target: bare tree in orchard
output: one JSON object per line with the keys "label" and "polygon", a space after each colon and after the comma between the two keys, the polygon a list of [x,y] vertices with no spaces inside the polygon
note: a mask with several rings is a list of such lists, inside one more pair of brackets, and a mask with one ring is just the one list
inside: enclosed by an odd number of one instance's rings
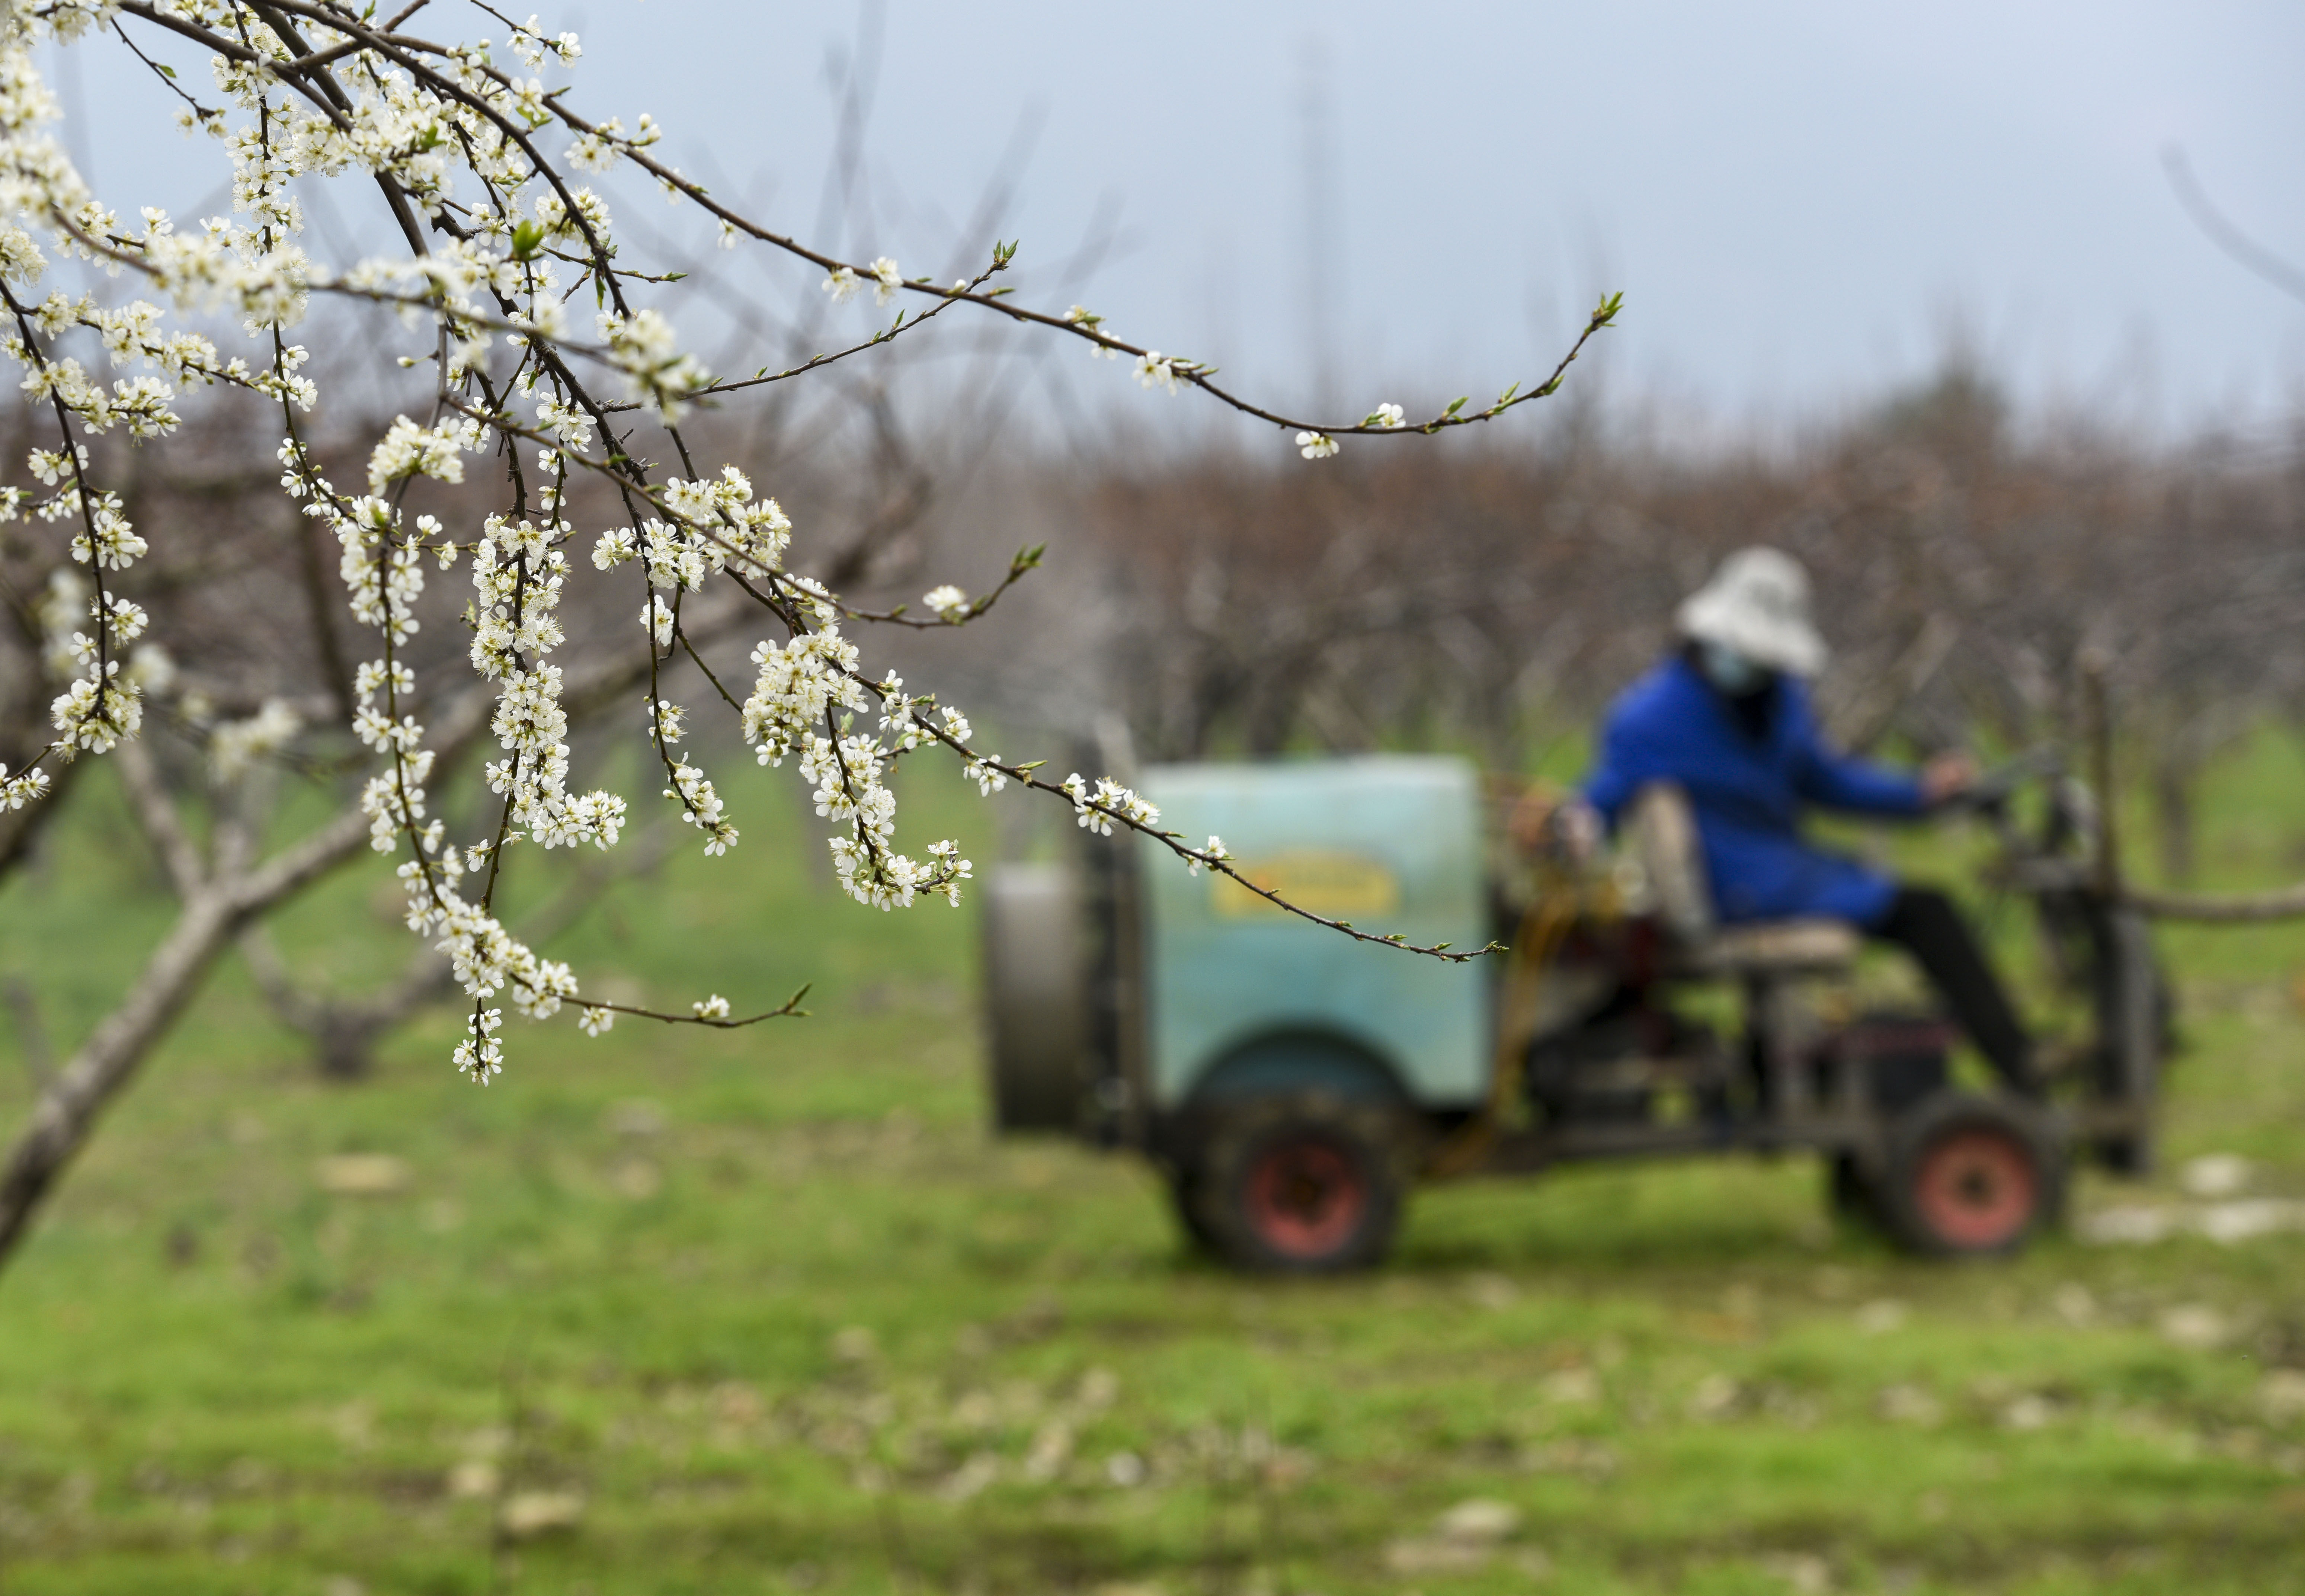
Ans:
{"label": "bare tree in orchard", "polygon": [[[639,725],[667,806],[715,857],[737,850],[741,828],[686,745],[692,703],[724,708],[762,764],[798,763],[846,892],[874,909],[960,896],[972,868],[948,840],[901,847],[889,771],[912,753],[940,750],[986,795],[1014,785],[1050,794],[1093,830],[1139,832],[1194,869],[1234,873],[1222,844],[1163,831],[1155,808],[1111,777],[1061,779],[978,746],[963,710],[869,664],[856,637],[872,627],[958,628],[982,620],[1040,558],[1026,548],[973,594],[947,582],[910,606],[869,611],[786,560],[794,529],[780,504],[683,426],[697,410],[773,400],[782,385],[920,337],[952,314],[990,313],[1127,361],[1145,387],[1198,393],[1281,430],[1307,460],[1333,456],[1343,440],[1460,429],[1548,395],[1620,301],[1605,300],[1555,368],[1532,385],[1413,422],[1390,403],[1347,423],[1291,418],[1221,387],[1211,366],[1125,341],[1089,310],[1027,308],[996,282],[1016,256],[1005,243],[953,282],[906,275],[892,257],[842,260],[735,209],[659,157],[659,125],[581,110],[572,85],[545,86],[579,60],[579,41],[493,11],[414,2],[387,17],[327,0],[16,0],[0,27],[0,298],[8,348],[52,429],[28,449],[32,486],[1,488],[5,514],[56,529],[70,548],[40,611],[44,650],[64,669],[42,740],[0,770],[0,807],[36,811],[80,760],[115,755],[143,823],[161,842],[182,910],[127,994],[56,1074],[0,1169],[0,1254],[13,1247],[54,1178],[219,955],[256,918],[365,847],[395,862],[411,930],[444,956],[471,1005],[455,1065],[479,1083],[503,1068],[502,1008],[543,1022],[567,1009],[595,1035],[624,1015],[729,1029],[794,1012],[796,999],[741,1014],[719,993],[668,1014],[590,997],[579,973],[515,936],[492,911],[505,870],[531,854],[616,846],[632,818],[625,795],[570,786],[570,717],[592,696],[641,691]],[[274,853],[228,816],[196,844],[138,746],[162,666],[138,648],[166,612],[167,594],[137,581],[198,531],[137,520],[92,439],[165,437],[188,388],[237,389],[267,407],[284,497],[331,540],[348,618],[316,631],[305,698],[330,697],[370,760],[358,799]],[[722,244],[805,262],[836,306],[864,296],[884,318],[850,344],[744,378],[716,377],[675,333],[676,287],[584,178],[624,166],[712,224]],[[130,51],[191,136],[214,136],[232,179],[233,215],[181,226],[157,208],[109,204],[87,187],[53,132],[57,112],[30,54],[38,42]],[[430,395],[344,462],[311,434],[320,375],[360,358],[430,371]],[[300,189],[320,183],[371,208],[399,244],[364,259],[327,261],[309,250]],[[277,700],[208,734],[242,768],[298,758],[305,718]],[[341,324],[310,312],[329,301],[396,311],[399,339],[314,352],[294,335]],[[477,836],[451,837],[441,788],[468,759],[498,803]],[[706,668],[705,635],[741,624],[761,629],[749,683]],[[588,592],[624,608],[639,661],[569,624]],[[445,647],[430,579],[465,582],[463,648]],[[300,624],[294,614],[247,615],[252,632]],[[75,349],[134,374],[102,380]],[[319,646],[343,624],[341,668]]]}
{"label": "bare tree in orchard", "polygon": [[1348,750],[1435,732],[1475,737],[1493,767],[1521,768],[1539,740],[1585,720],[1664,648],[1673,604],[1735,547],[1768,540],[1798,554],[1832,599],[1835,661],[1822,704],[1838,736],[1860,747],[1893,733],[1929,749],[1973,739],[2004,747],[2078,734],[2077,666],[2089,653],[2109,656],[2134,770],[2156,794],[2164,874],[2179,881],[2190,871],[2190,790],[2208,756],[2251,726],[2305,712],[2305,479],[2296,454],[2237,458],[2210,439],[2160,450],[2076,428],[2019,429],[1983,376],[1956,361],[1929,385],[1793,448],[1681,451],[1576,419],[1541,444],[1357,458],[1305,481],[1238,455],[1113,471],[1070,490],[1119,594],[1097,648],[1119,665],[1104,684],[1153,752],[1174,757],[1309,743]]}

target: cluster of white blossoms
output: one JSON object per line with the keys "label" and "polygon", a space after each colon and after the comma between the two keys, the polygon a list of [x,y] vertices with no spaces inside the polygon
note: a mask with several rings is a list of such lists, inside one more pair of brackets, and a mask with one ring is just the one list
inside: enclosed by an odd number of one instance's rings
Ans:
{"label": "cluster of white blossoms", "polygon": [[[620,118],[611,117],[597,128],[583,132],[567,149],[570,162],[585,170],[604,174],[613,169],[624,154],[653,145],[661,140],[661,129],[649,114],[641,114],[634,133],[625,136]],[[530,57],[536,38],[532,17],[530,28],[515,30],[514,47],[533,67],[541,64],[541,51]],[[575,35],[564,33],[555,52],[565,64],[570,64],[582,52]]]}
{"label": "cluster of white blossoms", "polygon": [[[961,885],[974,870],[948,840],[930,845],[927,862],[917,862],[892,850],[897,800],[883,777],[899,757],[936,740],[964,746],[972,730],[960,711],[906,695],[901,679],[891,674],[869,685],[858,672],[858,651],[839,632],[829,600],[804,593],[818,629],[800,632],[784,645],[764,641],[752,653],[757,671],[753,691],[743,706],[744,734],[761,764],[776,766],[797,751],[802,777],[813,784],[816,814],[844,825],[846,833],[829,839],[835,868],[844,889],[860,903],[884,909],[909,905],[922,893],[940,893],[957,906]],[[868,735],[847,728],[877,701],[881,710],[877,729]]]}
{"label": "cluster of white blossoms", "polygon": [[997,754],[971,757],[964,765],[964,778],[977,785],[981,795],[989,796],[1000,791],[1008,785],[1008,776],[1000,767]]}
{"label": "cluster of white blossoms", "polygon": [[[1327,432],[1309,429],[1297,431],[1294,440],[1301,457],[1308,461],[1316,461],[1333,457],[1340,452],[1340,445],[1337,437]],[[1399,431],[1408,426],[1404,408],[1397,403],[1380,403],[1359,424],[1364,428],[1384,431]],[[1457,406],[1451,406],[1449,414],[1454,415]]]}
{"label": "cluster of white blossoms", "polygon": [[286,748],[303,729],[302,719],[290,705],[276,699],[264,701],[256,715],[241,720],[220,722],[210,730],[208,752],[212,768],[219,780],[231,782],[245,775],[253,766]]}
{"label": "cluster of white blossoms", "polygon": [[875,259],[862,275],[846,264],[834,267],[821,285],[821,290],[829,294],[836,305],[846,303],[857,293],[866,281],[872,282],[876,306],[886,307],[904,284],[897,264],[892,258],[882,256]]}
{"label": "cluster of white blossoms", "polygon": [[[792,532],[791,522],[774,498],[758,499],[746,475],[731,464],[714,478],[694,481],[669,479],[661,490],[662,503],[675,521],[647,521],[635,545],[630,528],[603,536],[603,547],[620,536],[619,548],[633,548],[643,559],[651,586],[693,591],[702,588],[705,579],[734,565],[739,575],[763,577],[779,570]],[[631,555],[607,556],[596,549],[595,564],[605,570]]]}
{"label": "cluster of white blossoms", "polygon": [[405,416],[398,416],[372,452],[370,467],[370,493],[381,495],[396,481],[419,474],[453,484],[463,481],[462,452],[481,447],[481,429],[478,422],[461,418],[432,427],[421,427]]}
{"label": "cluster of white blossoms", "polygon": [[[427,817],[426,784],[435,760],[419,722],[399,708],[417,685],[413,673],[395,653],[419,628],[413,609],[425,582],[421,554],[440,529],[430,517],[419,517],[409,539],[396,507],[373,495],[344,501],[293,445],[283,452],[312,514],[337,531],[355,615],[381,633],[386,656],[361,666],[354,680],[360,700],[353,729],[386,762],[361,794],[375,850],[392,853],[406,839],[412,855],[399,866],[411,930],[431,938],[476,1004],[454,1061],[470,1077],[484,1083],[501,1068],[500,1011],[485,1001],[506,989],[518,1012],[541,1020],[579,992],[567,965],[542,959],[507,932],[487,906],[502,845],[523,835],[547,847],[585,840],[608,847],[622,822],[623,802],[602,793],[572,802],[562,787],[567,764],[557,667],[540,666],[536,655],[558,639],[549,615],[566,565],[546,534],[526,522],[511,528],[494,516],[474,555],[473,665],[483,677],[503,682],[491,728],[510,758],[488,764],[489,785],[507,801],[506,827],[498,840],[464,850],[445,844],[445,823]],[[472,872],[488,883],[476,904],[461,889]],[[382,478],[391,460],[371,457],[371,480]],[[420,454],[438,473],[446,463]]]}
{"label": "cluster of white blossoms", "polygon": [[[64,685],[49,708],[55,738],[30,768],[13,773],[0,768],[0,803],[14,810],[44,795],[50,783],[38,761],[105,752],[140,729],[143,712],[141,690],[132,675],[123,675],[120,650],[144,629],[143,611],[117,600],[107,584],[149,551],[115,494],[88,482],[89,452],[79,437],[121,430],[135,440],[164,435],[179,424],[168,380],[147,373],[106,382],[91,378],[78,359],[55,352],[54,344],[68,328],[94,328],[112,366],[153,365],[178,380],[206,380],[217,364],[206,340],[163,335],[157,309],[142,303],[108,313],[89,298],[33,292],[49,265],[30,228],[47,225],[60,254],[86,253],[72,230],[92,225],[117,229],[117,220],[97,206],[57,140],[46,131],[58,109],[31,63],[29,28],[10,14],[0,43],[0,347],[22,369],[21,392],[54,414],[64,435],[59,449],[30,451],[29,471],[52,492],[41,498],[11,487],[0,495],[0,522],[29,512],[42,521],[72,524],[71,557],[89,573],[87,588],[73,587],[71,605],[89,624],[87,632],[48,624],[47,663]],[[75,37],[97,19],[93,12],[67,7],[46,25],[56,38]]]}
{"label": "cluster of white blossoms", "polygon": [[541,528],[527,518],[508,525],[502,515],[490,515],[474,553],[472,660],[481,676],[503,683],[490,726],[509,758],[488,763],[486,776],[489,790],[506,798],[505,841],[532,840],[545,849],[586,844],[604,850],[616,843],[626,819],[625,800],[604,790],[573,796],[568,791],[567,716],[560,702],[562,670],[542,659],[564,641],[556,614],[569,568],[560,545],[572,534],[566,522],[556,521]]}
{"label": "cluster of white blossoms", "polygon": [[[1090,311],[1083,305],[1074,304],[1065,312],[1061,319],[1066,325],[1076,327],[1102,339],[1112,335],[1104,318]],[[1118,360],[1120,352],[1110,344],[1093,340],[1087,346],[1092,359]]]}
{"label": "cluster of white blossoms", "polygon": [[19,810],[44,797],[51,779],[45,771],[35,768],[12,775],[7,765],[0,761],[0,809]]}
{"label": "cluster of white blossoms", "polygon": [[[688,743],[689,716],[660,679],[697,652],[680,619],[686,597],[732,577],[781,631],[752,649],[755,675],[737,717],[762,765],[796,759],[849,896],[883,910],[935,895],[957,904],[974,868],[949,839],[899,853],[891,771],[908,754],[940,747],[986,796],[1016,783],[1068,796],[1083,828],[1147,831],[1199,868],[1226,868],[1221,842],[1195,851],[1158,828],[1159,810],[1125,785],[1072,776],[1059,789],[973,746],[966,716],[888,675],[872,678],[843,623],[872,620],[786,565],[792,523],[736,467],[696,467],[676,424],[698,399],[724,392],[658,309],[629,297],[663,280],[619,267],[609,206],[563,168],[603,173],[628,160],[717,220],[724,246],[746,234],[787,249],[647,154],[663,134],[652,119],[584,121],[541,75],[581,59],[579,39],[503,18],[513,66],[499,66],[488,43],[424,45],[349,8],[262,6],[252,0],[45,0],[38,7],[0,0],[0,344],[59,437],[28,460],[39,490],[0,485],[0,517],[63,524],[71,556],[39,604],[55,739],[21,770],[0,769],[0,806],[21,809],[51,791],[49,765],[134,737],[171,671],[143,607],[115,590],[149,550],[115,493],[91,481],[88,437],[155,437],[176,429],[182,388],[236,386],[277,409],[282,490],[336,539],[349,608],[378,654],[354,671],[352,733],[376,760],[359,798],[375,851],[397,856],[409,928],[444,953],[472,1003],[455,1064],[480,1082],[501,1071],[504,1009],[542,1019],[572,1004],[588,1034],[608,1031],[618,1006],[583,1000],[574,973],[511,936],[492,911],[494,889],[514,845],[614,847],[628,819],[626,801],[609,791],[572,792],[560,610],[572,571],[569,480],[591,472],[621,495],[631,523],[594,535],[590,564],[604,579],[632,582],[646,649],[645,734],[669,801],[718,856],[739,834]],[[150,208],[126,221],[91,194],[50,129],[58,115],[31,51],[134,28],[206,44],[220,109],[140,49],[187,132],[216,139],[231,165],[232,214],[183,225]],[[342,492],[320,472],[302,420],[319,398],[304,347],[287,340],[318,294],[387,306],[412,335],[401,368],[431,368],[430,415],[396,417],[369,453],[365,492]],[[495,692],[484,782],[503,804],[482,838],[452,844],[426,789],[436,768],[411,660],[430,558],[443,571],[471,556],[470,666]],[[330,266],[306,254],[302,190],[341,175],[385,198],[409,250]],[[286,753],[305,729],[285,702],[223,723],[191,694],[177,707],[225,780]],[[883,308],[906,293],[968,297],[1015,250],[1001,244],[985,274],[937,292],[882,255],[863,267],[826,261],[822,290],[841,304],[869,286]],[[510,502],[495,510],[404,514],[413,483],[464,484],[468,454],[505,463]],[[56,259],[135,283],[146,297],[111,301],[38,287]],[[618,412],[664,428],[687,475],[655,480]],[[1213,369],[1153,351],[1135,356],[1138,381],[1175,394]],[[237,318],[260,353],[245,359],[170,319],[221,311]],[[948,583],[923,595],[937,623],[962,625],[989,610],[1007,584],[977,599]],[[1096,355],[1120,353],[1101,318],[1077,306],[1043,323],[1087,334]],[[741,1025],[718,993],[664,1019]],[[62,345],[75,338],[121,374],[101,378]],[[1334,438],[1307,430],[1297,441],[1308,458],[1334,454]],[[1381,404],[1367,426],[1402,427],[1400,407]],[[1019,555],[1008,582],[1039,562],[1035,548]],[[872,344],[923,324],[899,316]],[[590,300],[596,314],[580,327],[568,307]],[[613,399],[586,386],[607,372]]]}
{"label": "cluster of white blossoms", "polygon": [[683,822],[697,827],[705,836],[705,852],[711,856],[722,855],[739,840],[738,829],[725,818],[723,802],[702,770],[683,760],[673,764],[669,785],[663,790],[663,797],[680,801]]}
{"label": "cluster of white blossoms", "polygon": [[1152,828],[1159,820],[1160,810],[1134,791],[1109,778],[1098,778],[1093,790],[1081,774],[1075,772],[1059,784],[1061,791],[1072,800],[1078,826],[1101,836],[1110,836],[1115,821],[1138,828]]}
{"label": "cluster of white blossoms", "polygon": [[744,742],[756,747],[758,763],[775,767],[797,748],[805,748],[831,720],[834,710],[866,712],[872,704],[857,675],[858,649],[842,635],[838,626],[828,621],[818,630],[801,632],[784,644],[764,640],[751,652],[757,672],[753,689],[742,707]]}
{"label": "cluster of white blossoms", "polygon": [[693,356],[679,349],[672,326],[656,310],[645,308],[630,316],[604,311],[599,318],[600,332],[612,364],[625,376],[631,395],[651,407],[667,425],[678,420],[685,411],[686,399],[710,383],[710,374]]}
{"label": "cluster of white blossoms", "polygon": [[[45,522],[66,521],[76,528],[69,543],[73,561],[89,571],[89,582],[51,587],[51,595],[67,593],[89,631],[64,632],[63,618],[49,608],[46,659],[53,672],[65,680],[64,689],[50,704],[50,721],[59,736],[50,748],[66,761],[82,751],[102,754],[140,730],[143,711],[141,689],[133,675],[123,675],[121,649],[145,629],[147,617],[140,607],[115,598],[106,588],[106,576],[128,571],[149,548],[124,515],[118,497],[107,490],[91,490],[84,480],[89,452],[81,445],[68,453],[33,450],[29,463],[32,475],[56,491],[33,506],[31,513]],[[13,520],[29,497],[13,489],[0,504],[0,521]],[[72,402],[58,395],[56,402],[69,409]]]}

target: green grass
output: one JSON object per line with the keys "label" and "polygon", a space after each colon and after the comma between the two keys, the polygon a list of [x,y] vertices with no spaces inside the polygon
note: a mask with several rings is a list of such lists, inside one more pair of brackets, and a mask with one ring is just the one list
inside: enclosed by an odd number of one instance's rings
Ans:
{"label": "green grass", "polygon": [[[972,997],[973,915],[936,905],[880,916],[839,901],[796,849],[802,807],[786,776],[725,784],[746,838],[727,862],[682,853],[658,880],[621,888],[566,939],[579,969],[677,1005],[711,990],[770,1004],[813,979],[815,1017],[724,1035],[625,1023],[603,1041],[513,1022],[506,1077],[477,1091],[446,1064],[455,1017],[435,1014],[391,1044],[373,1082],[327,1086],[228,965],[105,1125],[30,1246],[0,1278],[0,1592],[651,1592],[1321,1591],[2264,1592],[2305,1583],[2305,1417],[2266,1406],[2267,1371],[2305,1363],[2305,1237],[2100,1250],[2056,1237],[2014,1264],[1929,1268],[1823,1224],[1816,1169],[1801,1160],[1633,1166],[1422,1193],[1390,1269],[1357,1280],[1299,1286],[1232,1279],[1187,1255],[1151,1175],[1127,1159],[986,1138]],[[2305,1029],[2291,992],[2305,933],[2273,929],[2172,934],[2193,1045],[2172,1086],[2171,1163],[2212,1149],[2250,1155],[2265,1192],[2305,1196]],[[45,865],[0,892],[0,969],[30,978],[60,1034],[86,1026],[143,955],[166,913],[144,859],[106,845],[99,781]],[[2219,774],[2209,795],[2209,885],[2258,884],[2296,875],[2298,753],[2269,737]],[[370,865],[289,915],[281,937],[307,967],[370,978],[402,958]],[[1518,1527],[1463,1569],[1419,1550],[1439,1515],[1472,1497],[1510,1503]],[[495,1536],[496,1493],[581,1495],[574,1529],[514,1542]],[[315,1162],[350,1150],[397,1156],[413,1178],[396,1195],[327,1195]],[[13,1038],[0,1058],[0,1124],[13,1127],[30,1092]],[[983,808],[923,795],[929,811],[990,857]],[[2213,1347],[2163,1333],[2172,1309],[2209,1309],[2226,1332]],[[1969,845],[1950,836],[1899,856],[1953,873]]]}

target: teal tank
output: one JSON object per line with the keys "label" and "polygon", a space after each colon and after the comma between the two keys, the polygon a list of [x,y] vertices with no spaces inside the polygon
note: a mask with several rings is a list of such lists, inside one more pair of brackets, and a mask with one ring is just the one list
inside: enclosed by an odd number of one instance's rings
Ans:
{"label": "teal tank", "polygon": [[[1164,847],[1139,839],[1147,916],[1146,1005],[1151,1089],[1156,1109],[1178,1106],[1208,1070],[1245,1044],[1279,1032],[1318,1032],[1342,1038],[1382,1059],[1421,1107],[1469,1108],[1484,1097],[1490,1071],[1492,977],[1486,961],[1457,964],[1360,942],[1281,911],[1223,877],[1190,874]],[[1161,809],[1161,825],[1196,845],[1219,836],[1243,874],[1309,909],[1366,931],[1472,950],[1489,939],[1477,777],[1467,762],[1441,757],[1373,756],[1287,762],[1157,766],[1145,771],[1139,789]]]}

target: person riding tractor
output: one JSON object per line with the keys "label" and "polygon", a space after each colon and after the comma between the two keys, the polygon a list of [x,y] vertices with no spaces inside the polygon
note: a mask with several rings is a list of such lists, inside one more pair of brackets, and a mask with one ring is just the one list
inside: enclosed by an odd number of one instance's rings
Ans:
{"label": "person riding tractor", "polygon": [[[1960,755],[1903,769],[1849,757],[1820,733],[1807,686],[1824,661],[1802,568],[1781,552],[1759,548],[1736,554],[1678,611],[1676,646],[1608,711],[1593,769],[1574,798],[1480,774],[1461,759],[1400,754],[1152,766],[1135,783],[1181,836],[1221,835],[1240,877],[1179,872],[1147,839],[1085,837],[1067,858],[1003,865],[987,884],[985,970],[995,1122],[1007,1133],[1058,1132],[1140,1152],[1162,1173],[1186,1236],[1238,1268],[1310,1274],[1366,1267],[1385,1256],[1415,1186],[1631,1158],[1816,1155],[1833,1211],[1926,1256],[2008,1254],[2054,1223],[2075,1159],[2132,1176],[2150,1168],[2160,1074],[2172,1044],[2170,991],[2143,914],[2121,891],[2104,806],[2053,749],[2035,750],[1986,775]],[[2054,1058],[2030,1038],[1967,921],[1944,894],[1807,844],[1799,827],[1811,807],[1909,819],[1959,808],[1995,846],[1985,879],[2030,904],[2047,1012],[2074,1022]],[[1849,982],[1867,937],[1907,949],[2007,1089],[1972,1091],[1949,1068],[1954,1027],[1932,1015],[1851,1006]],[[1510,937],[1496,963],[1466,964],[1459,951]],[[1622,845],[1603,869],[1594,856],[1609,831]],[[1496,819],[1519,851],[1492,847]]]}
{"label": "person riding tractor", "polygon": [[1799,833],[1803,810],[1813,807],[1880,817],[1922,819],[1958,798],[1977,779],[1977,765],[1964,753],[1940,754],[1915,771],[1849,757],[1828,744],[1814,717],[1807,684],[1824,665],[1827,650],[1811,619],[1809,579],[1798,561],[1773,548],[1739,550],[1676,613],[1676,647],[1613,702],[1604,719],[1595,767],[1552,820],[1556,834],[1574,854],[1588,853],[1646,786],[1670,782],[1687,794],[1719,921],[1723,924],[1812,918],[1843,921],[1912,955],[1971,1041],[2012,1091],[2037,1099],[2042,1089],[2032,1040],[1961,913],[1942,890],[1904,883],[1875,868],[1809,845]]}

